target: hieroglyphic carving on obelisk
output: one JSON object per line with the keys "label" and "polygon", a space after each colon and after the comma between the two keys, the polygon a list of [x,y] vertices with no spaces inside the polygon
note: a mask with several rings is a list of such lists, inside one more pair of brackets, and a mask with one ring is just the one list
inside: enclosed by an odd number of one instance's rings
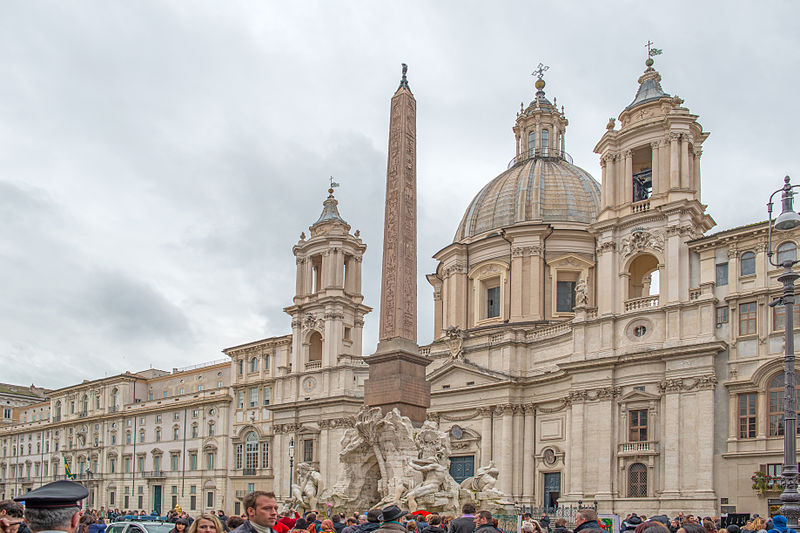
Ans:
{"label": "hieroglyphic carving on obelisk", "polygon": [[379,344],[375,353],[365,359],[369,367],[369,377],[364,384],[364,401],[367,406],[380,407],[383,413],[396,409],[404,416],[408,416],[415,424],[421,425],[426,420],[426,411],[430,404],[430,385],[426,380],[426,368],[431,362],[429,358],[420,355],[417,343],[416,292],[416,102],[409,88],[406,77],[407,67],[403,63],[403,75],[400,85],[391,100],[391,106],[386,195]]}
{"label": "hieroglyphic carving on obelisk", "polygon": [[416,102],[410,90],[406,76],[407,67],[404,63],[400,85],[391,100],[391,106],[385,210],[380,325],[379,339],[383,341],[398,338],[406,339],[417,343],[417,294],[416,277],[417,273],[416,220]]}

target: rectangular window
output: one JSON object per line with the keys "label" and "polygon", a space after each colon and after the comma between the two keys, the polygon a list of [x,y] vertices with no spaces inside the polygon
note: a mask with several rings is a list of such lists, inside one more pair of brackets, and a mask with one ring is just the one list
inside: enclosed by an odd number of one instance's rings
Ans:
{"label": "rectangular window", "polygon": [[178,427],[174,427],[176,428],[173,428],[173,440],[179,440],[180,438],[180,432]]}
{"label": "rectangular window", "polygon": [[215,466],[214,465],[215,460],[215,456],[214,452],[209,452],[205,455],[207,455],[206,459],[207,467],[208,470],[214,470]]}
{"label": "rectangular window", "polygon": [[647,421],[647,409],[642,409],[640,410],[633,410],[629,411],[629,442],[642,442],[648,440]]}
{"label": "rectangular window", "polygon": [[184,389],[182,386],[180,389],[179,387],[178,393],[179,395],[183,395],[184,393]]}
{"label": "rectangular window", "polygon": [[214,506],[214,495],[213,491],[208,491],[207,494],[207,507],[209,508],[213,508]]}
{"label": "rectangular window", "polygon": [[115,503],[115,493],[116,492],[112,491],[109,494],[109,499],[110,505],[114,505]]}
{"label": "rectangular window", "polygon": [[116,473],[116,460],[112,458],[112,459],[109,460],[109,468],[111,474]]}
{"label": "rectangular window", "polygon": [[739,439],[756,438],[756,393],[738,394]]}
{"label": "rectangular window", "polygon": [[716,265],[715,272],[716,270],[716,285],[721,286],[728,285],[728,263],[721,263]]}
{"label": "rectangular window", "polygon": [[270,403],[270,392],[271,392],[269,387],[264,387],[263,392],[263,405],[267,407]]}
{"label": "rectangular window", "polygon": [[242,468],[242,451],[243,445],[241,444],[236,444],[235,451],[235,469],[238,469],[237,470]]}
{"label": "rectangular window", "polygon": [[189,456],[190,462],[190,470],[197,470],[197,454],[192,452]]}
{"label": "rectangular window", "polygon": [[487,288],[487,303],[486,301],[487,309],[487,318],[494,318],[500,316],[500,288],[501,287],[497,286]]}
{"label": "rectangular window", "polygon": [[156,423],[161,423],[162,419],[162,417],[159,413],[157,416],[156,414]]}
{"label": "rectangular window", "polygon": [[[779,304],[772,308],[773,320],[773,331],[785,331],[785,306]],[[793,316],[793,329],[800,327],[800,305],[795,304],[793,307],[792,318]]]}
{"label": "rectangular window", "polygon": [[217,383],[217,387],[220,388],[224,387],[223,386],[223,381],[218,381]]}
{"label": "rectangular window", "polygon": [[269,468],[269,442],[261,442],[261,462],[262,468]]}
{"label": "rectangular window", "polygon": [[171,498],[171,508],[174,509],[177,507],[177,495],[172,495]]}
{"label": "rectangular window", "polygon": [[124,508],[129,509],[130,507],[129,503],[130,499],[129,495],[125,495],[124,498]]}
{"label": "rectangular window", "polygon": [[154,456],[153,459],[153,468],[154,472],[160,473],[161,471],[161,457],[159,456]]}
{"label": "rectangular window", "polygon": [[240,390],[237,395],[237,407],[239,408],[243,408],[244,404],[244,391]]}
{"label": "rectangular window", "polygon": [[195,495],[191,495],[190,498],[190,510],[196,510],[196,497]]}
{"label": "rectangular window", "polygon": [[307,439],[303,441],[303,461],[311,464],[314,460],[314,441],[311,439]]}
{"label": "rectangular window", "polygon": [[179,469],[179,455],[175,454],[172,454],[170,458],[171,464],[171,470],[174,471],[178,471]]}
{"label": "rectangular window", "polygon": [[138,508],[141,509],[143,508],[143,496],[141,495],[137,497],[138,504]]}
{"label": "rectangular window", "polygon": [[557,281],[557,299],[556,312],[573,312],[575,305],[575,288],[576,282],[572,281]]}
{"label": "rectangular window", "polygon": [[192,412],[192,416],[193,418],[197,418],[199,415],[199,411],[198,409],[194,409]]}
{"label": "rectangular window", "polygon": [[756,312],[757,306],[756,302],[751,302],[747,303],[739,304],[739,335],[750,335],[756,333]]}
{"label": "rectangular window", "polygon": [[129,473],[130,472],[131,462],[131,458],[129,457],[125,457],[124,460],[124,471],[125,473]]}
{"label": "rectangular window", "polygon": [[143,457],[139,457],[137,458],[137,462],[138,468],[136,469],[140,472],[144,472],[145,468],[144,469],[145,463],[145,458]]}
{"label": "rectangular window", "polygon": [[728,307],[726,306],[716,307],[716,325],[719,326],[723,324],[728,323]]}
{"label": "rectangular window", "polygon": [[180,420],[180,412],[174,412],[173,415],[173,419],[176,421]]}
{"label": "rectangular window", "polygon": [[250,388],[249,397],[249,407],[253,407],[257,406],[258,400],[258,388]]}

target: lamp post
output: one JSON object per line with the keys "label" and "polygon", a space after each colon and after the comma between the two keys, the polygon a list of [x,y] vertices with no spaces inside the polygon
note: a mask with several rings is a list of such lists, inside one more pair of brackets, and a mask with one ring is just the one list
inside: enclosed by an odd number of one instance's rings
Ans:
{"label": "lamp post", "polygon": [[773,261],[772,240],[773,222],[772,218],[773,198],[777,193],[781,193],[782,212],[775,220],[774,225],[775,231],[787,231],[800,226],[800,216],[793,209],[793,189],[799,185],[791,185],[789,176],[785,176],[783,187],[773,192],[767,205],[769,215],[767,256],[770,264],[777,267],[782,267],[783,271],[777,279],[784,286],[782,295],[771,302],[769,306],[783,305],[785,310],[784,323],[785,342],[784,361],[785,370],[784,401],[784,463],[782,467],[783,491],[780,497],[782,504],[780,511],[786,518],[788,528],[797,528],[800,511],[800,495],[797,490],[798,475],[796,446],[797,430],[797,417],[795,383],[795,365],[793,328],[794,282],[800,276],[791,269],[798,261],[796,257],[783,260],[778,256],[777,261]]}
{"label": "lamp post", "polygon": [[293,471],[294,455],[294,441],[293,436],[290,440],[288,451],[289,449],[289,464],[290,468],[289,485],[289,490],[288,492],[290,501],[292,497]]}

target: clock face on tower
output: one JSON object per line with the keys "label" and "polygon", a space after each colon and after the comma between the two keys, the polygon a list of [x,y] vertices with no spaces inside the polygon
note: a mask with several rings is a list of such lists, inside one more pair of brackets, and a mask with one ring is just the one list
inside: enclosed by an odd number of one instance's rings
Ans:
{"label": "clock face on tower", "polygon": [[307,377],[304,381],[302,385],[303,390],[306,392],[310,392],[314,390],[317,384],[317,383],[316,379],[312,377]]}

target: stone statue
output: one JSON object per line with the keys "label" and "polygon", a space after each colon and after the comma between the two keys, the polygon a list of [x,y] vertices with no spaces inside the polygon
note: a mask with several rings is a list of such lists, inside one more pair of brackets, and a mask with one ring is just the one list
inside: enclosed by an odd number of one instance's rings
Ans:
{"label": "stone statue", "polygon": [[298,483],[292,485],[292,507],[295,509],[301,508],[305,510],[312,510],[317,508],[317,496],[322,492],[323,486],[322,478],[321,474],[317,471],[308,463],[304,462],[298,464],[297,469],[297,479]]}
{"label": "stone statue", "polygon": [[418,510],[417,498],[433,494],[447,491],[449,472],[444,466],[433,460],[411,460],[407,465],[423,474],[423,482],[406,493],[407,506],[412,513]]}
{"label": "stone statue", "polygon": [[580,278],[576,284],[575,289],[575,297],[576,307],[586,306],[588,302],[588,290],[586,281],[584,278]]}
{"label": "stone statue", "polygon": [[478,503],[480,507],[491,509],[501,508],[505,506],[513,504],[512,498],[495,487],[499,476],[499,470],[491,460],[488,465],[479,468],[474,476],[466,479],[461,484],[461,498],[470,500]]}

